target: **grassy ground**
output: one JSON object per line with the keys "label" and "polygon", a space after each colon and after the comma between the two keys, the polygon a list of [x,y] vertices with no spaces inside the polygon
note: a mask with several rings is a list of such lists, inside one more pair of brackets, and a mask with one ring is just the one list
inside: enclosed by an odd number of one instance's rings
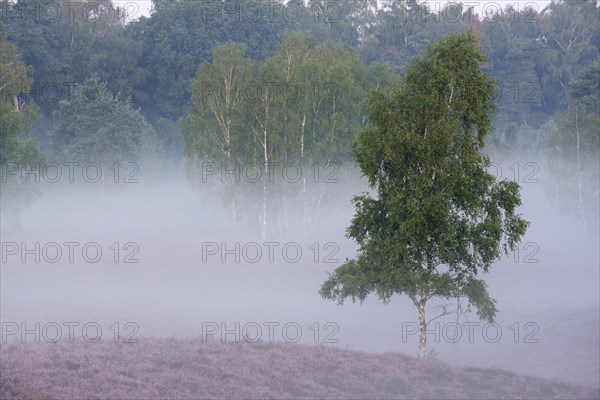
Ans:
{"label": "grassy ground", "polygon": [[5,399],[106,399],[110,398],[129,399],[281,398],[380,399],[392,398],[409,399],[598,399],[600,394],[596,389],[520,375],[502,370],[452,366],[435,362],[421,369],[416,358],[397,353],[376,354],[345,350],[333,347],[278,343],[223,343],[216,341],[202,342],[201,338],[175,339],[140,338],[138,344],[126,344],[107,341],[88,343],[82,341],[51,343],[4,343],[0,348],[0,398]]}

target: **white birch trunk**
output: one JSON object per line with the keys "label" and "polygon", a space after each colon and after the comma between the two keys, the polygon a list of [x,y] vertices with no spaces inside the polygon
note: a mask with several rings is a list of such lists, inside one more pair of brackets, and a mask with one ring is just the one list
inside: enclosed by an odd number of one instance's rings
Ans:
{"label": "white birch trunk", "polygon": [[582,182],[581,178],[582,174],[581,158],[580,151],[580,139],[579,118],[578,105],[575,105],[576,129],[576,138],[577,160],[577,174],[578,195],[579,209],[582,220],[587,245],[589,250],[591,248],[591,244],[589,239],[586,216],[585,215],[585,210],[583,201],[582,186]]}
{"label": "white birch trunk", "polygon": [[425,308],[426,300],[423,296],[418,304],[419,320],[419,341],[418,356],[421,363],[425,363],[426,347],[426,328],[427,326],[425,316]]}

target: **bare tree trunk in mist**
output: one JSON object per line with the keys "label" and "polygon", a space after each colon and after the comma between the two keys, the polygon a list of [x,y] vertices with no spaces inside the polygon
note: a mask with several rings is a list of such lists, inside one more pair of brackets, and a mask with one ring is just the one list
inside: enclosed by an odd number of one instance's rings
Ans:
{"label": "bare tree trunk in mist", "polygon": [[[269,170],[268,172],[269,164],[268,139],[268,125],[270,117],[269,110],[270,112],[270,97],[268,87],[265,92],[265,97],[262,99],[265,107],[264,112],[264,123],[262,123],[263,139],[261,140],[263,148],[264,166],[264,175],[269,177]],[[263,191],[261,231],[261,236],[263,240],[266,240],[267,221],[267,182],[263,179]]]}
{"label": "bare tree trunk in mist", "polygon": [[304,236],[308,236],[307,222],[306,218],[307,210],[306,187],[306,177],[303,177],[302,199],[303,204],[302,205],[302,227]]}
{"label": "bare tree trunk in mist", "polygon": [[426,331],[427,325],[425,317],[425,307],[427,299],[424,295],[419,301],[417,305],[418,310],[419,314],[419,340],[418,357],[422,365],[425,361],[426,345]]}
{"label": "bare tree trunk in mist", "polygon": [[[282,221],[282,217],[279,212],[275,212],[274,215],[274,219],[275,218],[277,222],[276,227],[272,227],[272,232],[275,231],[276,231],[276,235],[280,237],[283,235]],[[271,217],[272,218],[273,220],[273,217]]]}
{"label": "bare tree trunk in mist", "polygon": [[[263,240],[266,240],[266,236],[267,214],[267,182],[263,180],[263,190],[262,209],[261,232],[261,236]],[[267,166],[264,168],[268,168]]]}
{"label": "bare tree trunk in mist", "polygon": [[324,182],[320,182],[321,188],[317,202],[315,214],[310,231],[311,234],[314,234],[316,229],[316,224],[319,222],[320,208],[324,192],[324,188],[325,186]]}
{"label": "bare tree trunk in mist", "polygon": [[271,234],[281,237],[283,235],[282,220],[281,210],[277,208],[273,210],[271,210],[271,216],[269,217],[271,222]]}
{"label": "bare tree trunk in mist", "polygon": [[583,201],[582,189],[581,174],[582,168],[581,164],[580,151],[580,141],[579,118],[578,106],[576,103],[575,108],[575,113],[576,135],[577,157],[577,177],[578,191],[579,209],[581,216],[583,224],[586,241],[589,250],[591,248],[591,244],[589,240],[589,236]]}
{"label": "bare tree trunk in mist", "polygon": [[106,210],[106,197],[105,178],[105,173],[102,172],[102,169],[101,172],[101,181],[102,199],[102,204],[103,210]]}
{"label": "bare tree trunk in mist", "polygon": [[304,159],[304,139],[306,120],[306,114],[304,114],[303,117],[301,128],[301,138],[300,142],[301,146],[300,152],[301,154],[301,158]]}
{"label": "bare tree trunk in mist", "polygon": [[232,209],[232,214],[234,226],[234,233],[237,238],[238,232],[238,224],[237,215],[236,204],[235,199],[232,199],[231,203]]}
{"label": "bare tree trunk in mist", "polygon": [[285,194],[285,188],[284,190],[283,198],[284,212],[284,223],[285,235],[288,236],[289,234],[289,216],[288,211],[287,198]]}

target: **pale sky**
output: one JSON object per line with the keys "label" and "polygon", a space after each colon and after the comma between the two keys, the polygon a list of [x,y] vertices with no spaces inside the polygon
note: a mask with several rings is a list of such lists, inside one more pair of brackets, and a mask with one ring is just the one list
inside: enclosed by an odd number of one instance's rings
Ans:
{"label": "pale sky", "polygon": [[[521,9],[532,5],[540,11],[552,1],[548,0],[532,0],[528,1],[508,0],[465,0],[461,2],[467,6],[474,5],[476,13],[483,15],[483,11],[492,11],[498,9],[499,7],[503,8],[509,4],[513,4],[514,8]],[[130,16],[130,20],[136,19],[143,15],[148,16],[152,5],[151,0],[113,0],[113,2],[123,7],[127,7]],[[433,11],[440,10],[448,3],[455,1],[447,0],[427,0],[430,6]]]}

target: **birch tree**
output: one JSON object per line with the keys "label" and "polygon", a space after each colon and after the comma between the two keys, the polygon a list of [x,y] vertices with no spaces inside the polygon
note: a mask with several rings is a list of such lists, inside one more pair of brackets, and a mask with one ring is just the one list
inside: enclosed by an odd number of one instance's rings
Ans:
{"label": "birch tree", "polygon": [[490,129],[494,108],[493,98],[495,82],[482,69],[485,58],[478,49],[478,42],[473,31],[462,34],[453,34],[427,50],[424,56],[415,58],[408,67],[404,85],[390,96],[376,92],[371,96],[369,114],[372,126],[360,133],[353,147],[355,158],[377,197],[366,194],[354,198],[356,213],[346,233],[359,244],[358,256],[337,268],[322,285],[320,293],[323,298],[342,302],[347,299],[363,301],[371,293],[375,293],[386,304],[396,294],[406,294],[418,309],[420,334],[418,355],[421,360],[425,358],[427,325],[426,304],[433,297],[446,299],[464,297],[475,307],[480,318],[492,322],[498,309],[478,273],[488,271],[494,261],[515,248],[529,225],[516,211],[521,202],[518,183],[505,180],[499,181],[487,172],[491,160],[481,152]]}

